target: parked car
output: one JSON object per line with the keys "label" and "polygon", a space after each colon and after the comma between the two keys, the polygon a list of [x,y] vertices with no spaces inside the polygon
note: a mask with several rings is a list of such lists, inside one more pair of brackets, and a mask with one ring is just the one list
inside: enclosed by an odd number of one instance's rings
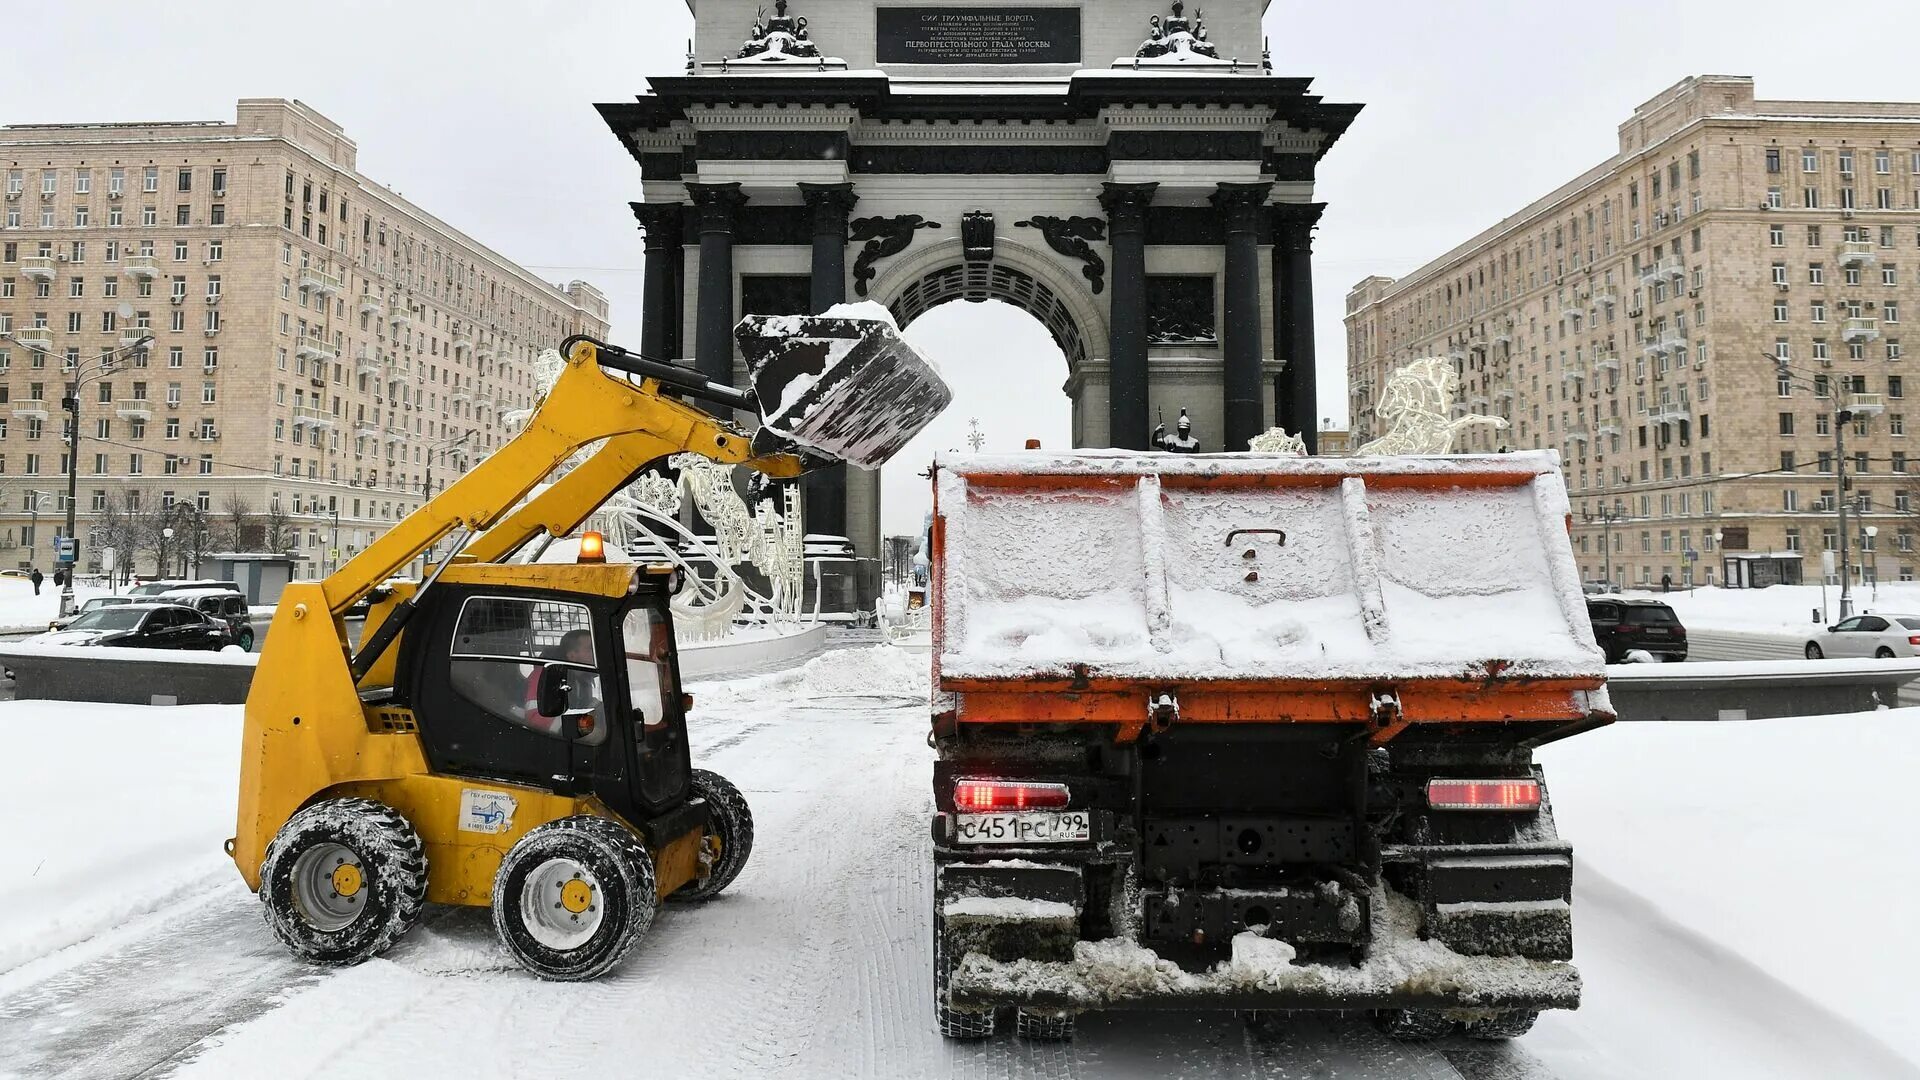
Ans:
{"label": "parked car", "polygon": [[1870,613],[1844,619],[1813,635],[1805,644],[1804,653],[1809,660],[1827,657],[1862,657],[1887,658],[1920,656],[1920,616]]}
{"label": "parked car", "polygon": [[228,627],[231,640],[245,650],[252,651],[255,637],[248,605],[244,597],[236,591],[213,588],[186,588],[171,591],[155,597],[135,597],[132,602],[144,604],[168,603],[191,607]]}
{"label": "parked car", "polygon": [[189,580],[185,579],[164,579],[144,582],[129,590],[127,595],[136,597],[147,596],[159,596],[171,592],[187,589],[219,589],[236,593],[242,592],[236,582],[208,579]]}
{"label": "parked car", "polygon": [[218,650],[230,642],[230,633],[226,625],[209,617],[190,607],[174,604],[149,604],[134,603],[107,607],[80,615],[67,628],[27,638],[28,643],[41,645],[100,646],[161,649]]}
{"label": "parked car", "polygon": [[1616,591],[1610,583],[1603,581],[1592,581],[1583,583],[1582,590],[1585,595],[1607,595]]}
{"label": "parked car", "polygon": [[108,596],[89,599],[72,615],[52,620],[49,625],[49,630],[59,630],[65,628],[81,615],[104,608],[125,605],[133,602],[133,598],[126,596]]}
{"label": "parked car", "polygon": [[1610,596],[1588,600],[1588,611],[1596,640],[1610,664],[1624,662],[1631,651],[1639,650],[1669,661],[1685,661],[1688,645],[1686,630],[1670,606],[1658,600]]}

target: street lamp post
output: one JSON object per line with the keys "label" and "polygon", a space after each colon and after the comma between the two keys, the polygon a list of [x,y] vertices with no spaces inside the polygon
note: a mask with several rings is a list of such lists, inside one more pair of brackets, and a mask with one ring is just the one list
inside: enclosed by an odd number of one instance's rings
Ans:
{"label": "street lamp post", "polygon": [[1846,619],[1852,614],[1850,552],[1852,547],[1848,511],[1848,486],[1845,450],[1845,428],[1854,420],[1855,411],[1843,406],[1836,389],[1842,384],[1838,379],[1826,378],[1824,391],[1818,382],[1809,383],[1804,376],[1792,369],[1785,358],[1763,353],[1774,364],[1782,377],[1814,392],[1825,399],[1832,409],[1838,525],[1836,541],[1840,552],[1840,584],[1839,619]]}
{"label": "street lamp post", "polygon": [[329,570],[329,577],[338,568],[339,550],[339,512],[337,500],[330,511],[332,522],[332,536],[328,562]]}
{"label": "street lamp post", "polygon": [[[423,501],[430,502],[434,496],[432,476],[433,466],[436,456],[444,457],[447,452],[458,447],[477,434],[477,429],[469,429],[458,436],[427,447],[426,466],[422,487]],[[422,557],[425,565],[432,565],[436,543],[427,548]]]}
{"label": "street lamp post", "polygon": [[1863,572],[1872,588],[1872,600],[1877,604],[1877,555],[1875,539],[1879,531],[1876,525],[1868,525],[1862,530],[1863,536],[1861,563]]}
{"label": "street lamp post", "polygon": [[1626,521],[1626,516],[1611,506],[1603,504],[1598,515],[1583,511],[1583,519],[1589,523],[1597,519],[1603,526],[1603,575],[1610,590],[1613,585],[1611,559],[1611,527],[1614,523]]}
{"label": "street lamp post", "polygon": [[[67,382],[66,395],[63,405],[68,415],[67,491],[65,537],[73,546],[75,557],[66,567],[59,608],[60,617],[70,616],[77,609],[74,580],[78,564],[76,529],[77,470],[81,439],[80,412],[80,395],[82,385],[112,373],[114,363],[120,356],[144,349],[155,339],[151,333],[144,333],[134,344],[104,353],[91,365],[76,357]],[[132,318],[132,306],[123,304],[118,312],[122,318]]]}

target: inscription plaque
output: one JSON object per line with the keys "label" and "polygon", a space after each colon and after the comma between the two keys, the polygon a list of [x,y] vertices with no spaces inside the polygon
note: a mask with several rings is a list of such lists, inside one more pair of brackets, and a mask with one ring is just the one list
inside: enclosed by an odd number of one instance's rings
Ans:
{"label": "inscription plaque", "polygon": [[1078,7],[914,7],[880,7],[876,9],[876,44],[879,64],[1064,64],[1081,62],[1081,13]]}

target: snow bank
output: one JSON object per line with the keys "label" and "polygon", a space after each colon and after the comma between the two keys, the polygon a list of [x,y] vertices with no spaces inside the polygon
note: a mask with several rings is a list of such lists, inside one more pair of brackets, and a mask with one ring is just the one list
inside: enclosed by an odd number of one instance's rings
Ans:
{"label": "snow bank", "polygon": [[[1682,589],[1667,593],[1632,590],[1623,595],[1658,599],[1670,605],[1688,629],[1788,634],[1801,639],[1839,620],[1839,588],[1825,588],[1824,620],[1813,620],[1812,612],[1823,607],[1822,589],[1818,584],[1794,586],[1780,585],[1759,589],[1696,588],[1691,595]],[[1920,615],[1920,583],[1883,583],[1876,588],[1857,587],[1851,592],[1855,613],[1907,614]],[[1817,563],[1809,562],[1809,569],[1817,573]]]}
{"label": "snow bank", "polygon": [[[1914,1061],[1920,1063],[1920,1027],[1912,1023],[1914,970],[1920,966],[1920,922],[1910,916],[1920,889],[1920,862],[1912,857],[1910,790],[1920,763],[1920,708],[1842,716],[1728,722],[1619,724],[1540,750],[1561,836],[1575,847],[1576,875],[1589,871],[1631,889],[1671,920],[1745,958],[1794,989],[1850,1019]],[[1579,954],[1581,907],[1575,904],[1576,962]]]}
{"label": "snow bank", "polygon": [[0,869],[0,972],[83,940],[187,894],[203,891],[210,878],[237,874],[221,846],[233,832],[242,709],[238,706],[154,707],[67,702],[0,702],[0,761],[8,765],[0,790],[0,818],[12,823]]}
{"label": "snow bank", "polygon": [[[43,582],[41,593],[35,596],[30,580],[15,578],[0,578],[0,633],[44,632],[59,613],[60,589],[54,586],[50,573]],[[83,604],[89,599],[112,594],[107,589],[76,583],[75,594],[76,602]]]}
{"label": "snow bank", "polygon": [[797,667],[775,673],[702,683],[692,687],[696,696],[696,717],[704,707],[726,707],[778,697],[804,701],[825,697],[870,696],[896,696],[926,701],[930,692],[930,661],[926,654],[887,645],[832,649]]}
{"label": "snow bank", "polygon": [[[1598,678],[1603,664],[1590,634],[1564,525],[1565,499],[1552,454],[1520,454],[1489,458],[1327,460],[1271,455],[1159,455],[1128,452],[1077,452],[1070,454],[942,455],[937,504],[945,525],[942,677],[991,679],[1066,674],[1078,663],[1111,677],[1353,679],[1511,675]],[[1367,480],[1470,473],[1512,477],[1508,486],[1368,487]]]}

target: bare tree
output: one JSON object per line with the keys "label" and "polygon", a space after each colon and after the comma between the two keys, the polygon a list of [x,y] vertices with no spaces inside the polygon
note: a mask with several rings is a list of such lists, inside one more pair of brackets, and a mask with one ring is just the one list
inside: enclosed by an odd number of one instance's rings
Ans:
{"label": "bare tree", "polygon": [[293,521],[277,500],[270,503],[263,519],[263,549],[275,553],[286,553],[293,545]]}
{"label": "bare tree", "polygon": [[261,528],[257,522],[251,505],[243,494],[236,490],[228,492],[221,506],[221,516],[214,529],[214,543],[235,552],[253,550],[262,543]]}
{"label": "bare tree", "polygon": [[100,545],[115,550],[115,574],[121,583],[129,582],[135,570],[136,557],[146,546],[146,516],[143,510],[139,490],[128,487],[122,489],[104,503],[96,518]]}

